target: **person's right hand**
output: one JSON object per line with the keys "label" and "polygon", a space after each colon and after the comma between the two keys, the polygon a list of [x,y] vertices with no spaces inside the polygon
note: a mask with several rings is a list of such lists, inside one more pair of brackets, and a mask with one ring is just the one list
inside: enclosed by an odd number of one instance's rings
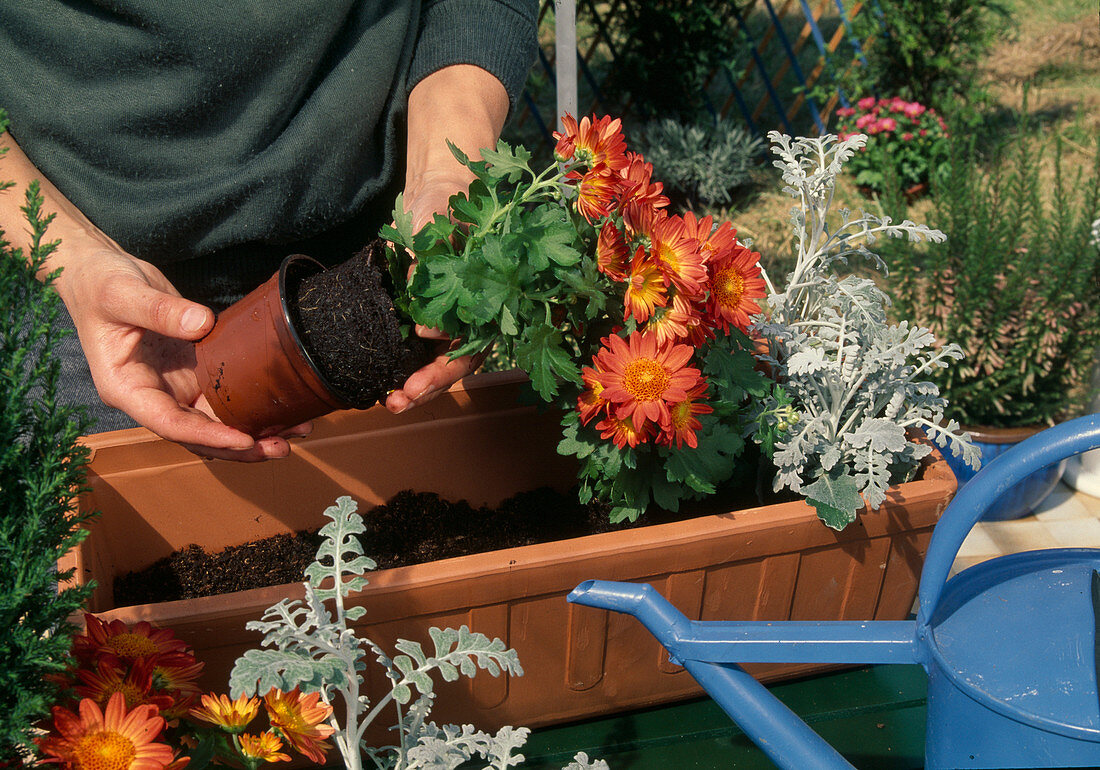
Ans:
{"label": "person's right hand", "polygon": [[79,254],[59,254],[62,271],[55,285],[72,317],[95,384],[104,403],[121,410],[163,438],[178,443],[200,456],[251,462],[287,456],[290,450],[287,437],[307,434],[312,428],[308,423],[294,427],[280,435],[257,440],[218,421],[200,390],[195,372],[194,344],[213,328],[214,316],[209,308],[183,298],[157,268],[108,243],[99,249]]}

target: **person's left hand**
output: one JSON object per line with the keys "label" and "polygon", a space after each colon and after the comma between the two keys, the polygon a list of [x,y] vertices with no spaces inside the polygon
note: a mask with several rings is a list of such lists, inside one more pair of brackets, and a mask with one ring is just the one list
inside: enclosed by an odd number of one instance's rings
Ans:
{"label": "person's left hand", "polygon": [[[453,194],[466,191],[474,177],[471,171],[455,159],[448,146],[449,141],[471,157],[477,158],[482,147],[495,147],[509,109],[508,96],[503,85],[489,72],[473,65],[459,64],[442,68],[421,80],[409,94],[406,178],[403,198],[405,209],[411,214],[414,230],[418,230],[438,213],[447,214],[449,199]],[[411,375],[402,387],[387,396],[386,406],[391,412],[398,413],[427,402],[476,369],[485,355],[465,356],[452,360],[446,355],[452,344],[442,332],[418,325],[414,332],[422,338],[437,340],[439,345],[435,359]]]}
{"label": "person's left hand", "polygon": [[[479,366],[484,356],[465,356],[451,360],[448,353],[453,347],[452,341],[441,331],[417,324],[414,332],[421,338],[435,341],[437,354],[432,361],[411,375],[401,388],[390,393],[385,402],[386,408],[396,414],[429,401],[448,389],[453,383],[470,374]],[[403,197],[406,209],[411,214],[414,230],[418,230],[433,219],[435,213],[447,213],[450,195],[466,190],[472,177],[463,167],[457,170],[447,168],[445,173],[439,173],[417,180],[415,184],[407,186]]]}

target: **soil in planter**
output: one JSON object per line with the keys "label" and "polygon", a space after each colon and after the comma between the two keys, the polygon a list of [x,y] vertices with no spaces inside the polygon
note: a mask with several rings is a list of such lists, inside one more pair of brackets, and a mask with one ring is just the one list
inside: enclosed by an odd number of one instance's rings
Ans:
{"label": "soil in planter", "polygon": [[401,332],[402,322],[394,308],[382,241],[376,240],[344,263],[306,277],[295,286],[288,286],[288,299],[293,323],[313,361],[336,393],[356,408],[366,408],[384,399],[390,391],[401,386],[410,374],[432,359],[434,345],[412,334],[406,339]]}
{"label": "soil in planter", "polygon": [[[598,503],[578,504],[575,490],[563,494],[547,487],[518,494],[496,506],[475,508],[464,501],[450,502],[433,493],[401,492],[385,504],[362,513],[366,531],[359,537],[366,553],[383,569],[421,563],[445,558],[558,540],[630,527],[657,524],[724,510],[736,510],[796,497],[769,493],[761,497],[754,484],[743,478],[701,503],[684,503],[679,513],[651,511],[634,523],[610,524],[607,507]],[[115,607],[203,596],[302,581],[306,567],[314,560],[320,540],[316,530],[280,535],[209,554],[195,544],[179,550],[142,571],[121,576],[114,581]]]}
{"label": "soil in planter", "polygon": [[[466,501],[450,502],[433,493],[400,492],[387,503],[364,513],[365,532],[359,535],[365,551],[382,569],[590,534],[622,526],[609,524],[607,509],[598,505],[580,505],[575,498],[546,487],[514,496],[495,507],[472,508]],[[321,540],[316,530],[275,536],[209,554],[197,545],[186,546],[140,572],[129,573],[114,580],[115,606],[122,606],[202,596],[303,581],[305,569],[314,559]]]}

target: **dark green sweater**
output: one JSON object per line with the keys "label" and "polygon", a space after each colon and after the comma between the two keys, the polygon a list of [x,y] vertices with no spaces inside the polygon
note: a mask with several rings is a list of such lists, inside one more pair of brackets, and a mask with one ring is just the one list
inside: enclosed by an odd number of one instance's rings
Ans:
{"label": "dark green sweater", "polygon": [[447,64],[472,63],[489,70],[503,82],[514,105],[535,55],[537,0],[14,0],[0,3],[0,104],[10,113],[12,134],[31,159],[91,220],[133,254],[160,264],[248,259],[259,250],[315,237],[358,219],[376,228],[389,210],[403,174],[403,117],[409,91],[422,78]]}

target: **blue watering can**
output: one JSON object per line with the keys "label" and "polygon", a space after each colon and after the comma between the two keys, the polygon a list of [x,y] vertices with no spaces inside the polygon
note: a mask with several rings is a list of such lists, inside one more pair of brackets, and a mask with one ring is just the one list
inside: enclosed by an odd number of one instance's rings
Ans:
{"label": "blue watering can", "polygon": [[689,620],[649,585],[593,580],[580,584],[567,598],[575,603],[634,615],[778,767],[799,770],[853,767],[737,663],[921,664],[928,674],[926,768],[983,768],[1100,767],[1100,700],[1097,683],[1097,631],[1100,596],[1100,549],[1066,548],[1016,553],[976,565],[947,580],[962,541],[1000,494],[1034,471],[1100,446],[1100,415],[1088,415],[1042,431],[994,460],[958,493],[935,526],[919,584],[919,610],[915,621],[730,622]]}

